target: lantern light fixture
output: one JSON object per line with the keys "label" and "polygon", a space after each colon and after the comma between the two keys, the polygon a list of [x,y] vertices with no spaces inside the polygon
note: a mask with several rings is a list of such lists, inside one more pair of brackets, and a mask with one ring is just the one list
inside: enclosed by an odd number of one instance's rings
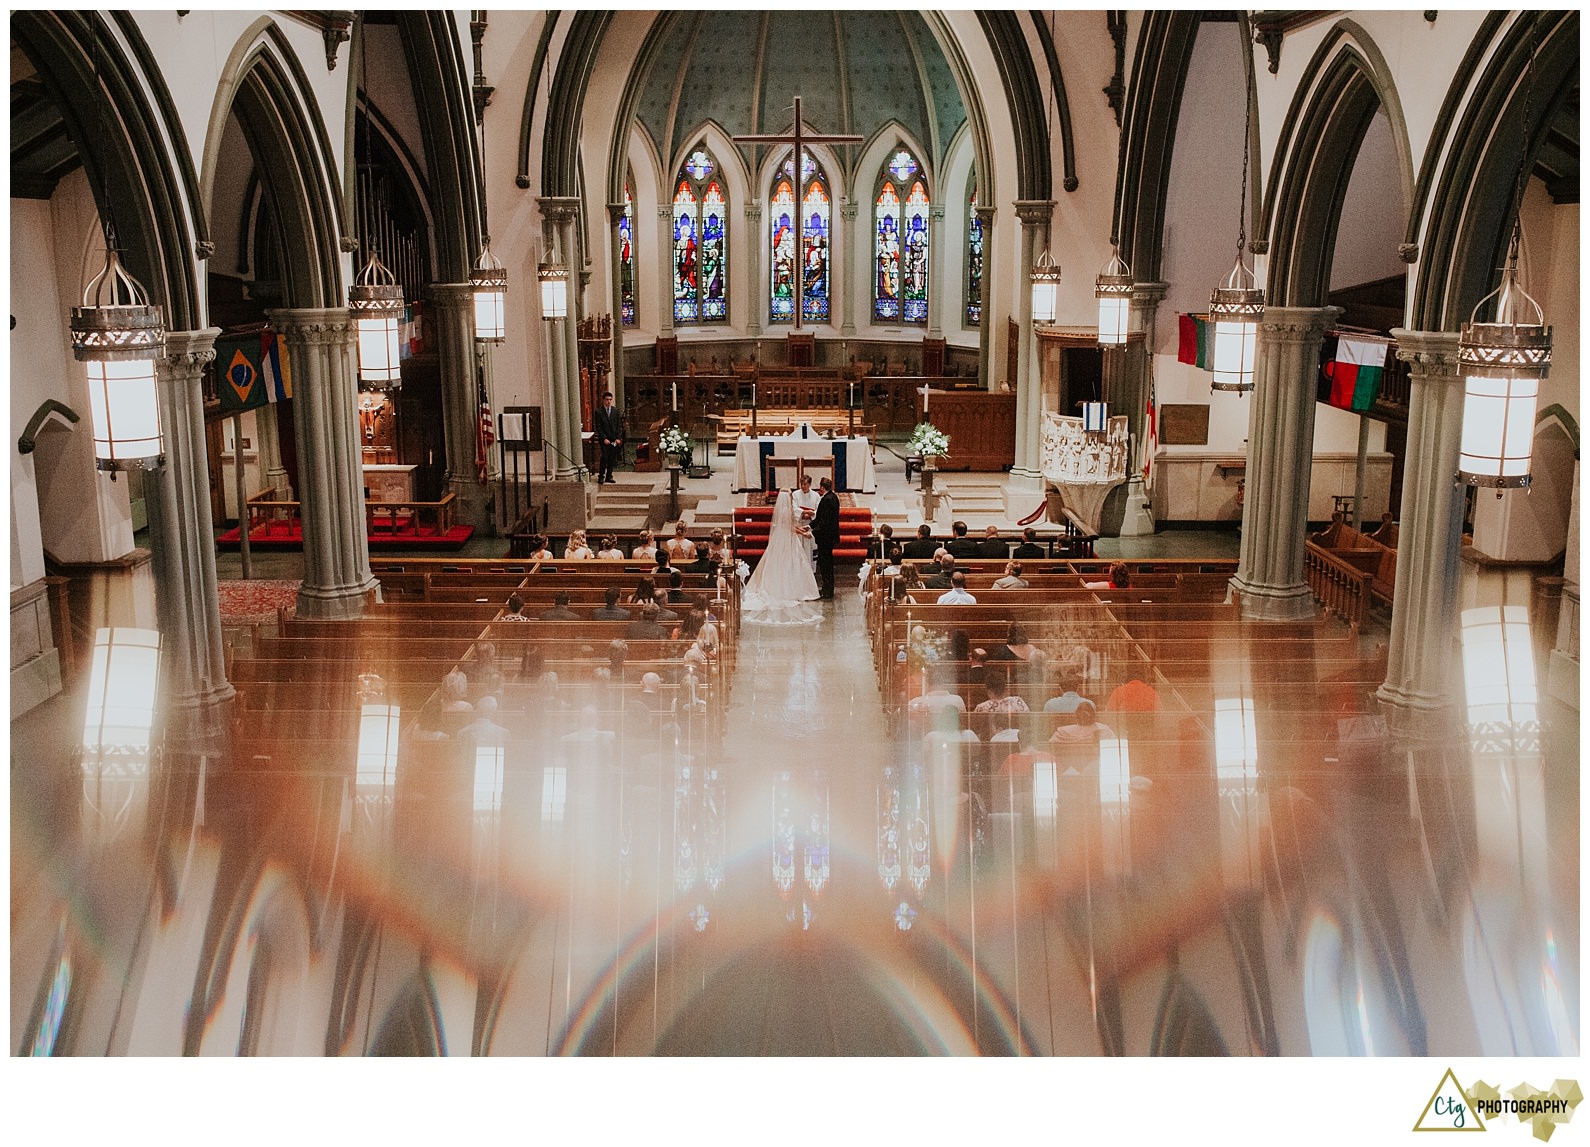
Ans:
{"label": "lantern light fixture", "polygon": [[156,361],[164,351],[165,335],[162,307],[151,304],[141,284],[124,269],[108,226],[106,264],[84,290],[82,305],[70,311],[74,358],[85,363],[90,393],[96,467],[113,475],[121,470],[158,468],[165,463],[156,378]]}
{"label": "lantern light fixture", "polygon": [[544,262],[538,265],[538,278],[540,287],[542,319],[549,321],[566,319],[568,311],[568,268],[559,262]]}
{"label": "lantern light fixture", "polygon": [[508,277],[504,266],[491,250],[489,235],[484,240],[482,250],[470,278],[475,304],[475,337],[477,341],[499,343],[505,342],[505,317]]}
{"label": "lantern light fixture", "polygon": [[1239,243],[1239,252],[1232,270],[1223,285],[1212,291],[1209,318],[1215,324],[1214,370],[1211,386],[1214,391],[1245,393],[1252,390],[1255,364],[1257,325],[1264,312],[1264,291],[1256,285],[1254,275],[1242,259]]}
{"label": "lantern light fixture", "polygon": [[[1519,232],[1516,222],[1501,285],[1477,304],[1468,323],[1461,326],[1458,358],[1465,391],[1458,478],[1471,485],[1501,489],[1528,488],[1536,407],[1540,383],[1550,371],[1553,335],[1537,302],[1518,283]],[[1495,298],[1495,321],[1483,323],[1478,317],[1482,307]]]}
{"label": "lantern light fixture", "polygon": [[1036,323],[1054,324],[1057,320],[1059,286],[1061,279],[1061,267],[1052,260],[1046,247],[1032,268],[1030,276],[1032,305],[1032,320]]}
{"label": "lantern light fixture", "polygon": [[361,384],[379,389],[401,388],[399,341],[399,325],[404,313],[404,289],[381,261],[378,253],[371,251],[365,265],[349,294],[349,306],[358,327],[358,373]]}
{"label": "lantern light fixture", "polygon": [[1098,301],[1098,344],[1105,347],[1124,346],[1127,340],[1130,303],[1134,284],[1130,269],[1120,256],[1118,248],[1113,248],[1111,259],[1096,280],[1095,294]]}

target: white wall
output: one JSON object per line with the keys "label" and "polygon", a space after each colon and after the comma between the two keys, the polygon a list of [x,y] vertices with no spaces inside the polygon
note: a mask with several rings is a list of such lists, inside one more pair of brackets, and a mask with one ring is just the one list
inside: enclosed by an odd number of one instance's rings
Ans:
{"label": "white wall", "polygon": [[12,338],[10,370],[12,422],[19,430],[46,399],[58,399],[81,416],[69,434],[51,431],[39,439],[39,449],[27,458],[13,457],[13,584],[23,584],[42,574],[43,550],[66,562],[100,562],[123,556],[134,548],[127,483],[94,470],[90,407],[85,372],[70,354],[69,308],[80,304],[87,279],[98,272],[104,258],[98,220],[82,169],[62,181],[51,201],[11,200],[11,307],[18,324]]}
{"label": "white wall", "polygon": [[1351,172],[1336,237],[1329,282],[1330,291],[1405,274],[1406,267],[1396,252],[1403,239],[1408,207],[1403,196],[1393,137],[1384,107],[1372,119]]}

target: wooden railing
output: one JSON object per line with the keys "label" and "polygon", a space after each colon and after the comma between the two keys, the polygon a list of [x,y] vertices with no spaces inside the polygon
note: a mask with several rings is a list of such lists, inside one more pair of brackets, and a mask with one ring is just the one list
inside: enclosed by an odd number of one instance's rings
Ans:
{"label": "wooden railing", "polygon": [[1313,595],[1326,609],[1340,617],[1357,629],[1367,617],[1370,597],[1369,584],[1371,575],[1336,553],[1310,543],[1305,546],[1305,577]]}
{"label": "wooden railing", "polygon": [[632,438],[640,437],[642,429],[659,418],[674,419],[688,428],[702,425],[708,415],[721,416],[728,410],[748,408],[754,399],[760,412],[772,415],[784,408],[821,409],[844,414],[849,403],[856,403],[856,422],[870,424],[885,433],[909,430],[915,423],[920,387],[927,385],[936,391],[982,390],[976,377],[868,374],[855,378],[837,368],[767,367],[751,373],[678,375],[653,374],[631,375],[626,380],[626,418]]}
{"label": "wooden railing", "polygon": [[[439,536],[451,529],[454,523],[456,495],[450,492],[437,502],[365,500],[366,532],[373,537],[388,534],[398,537],[433,533]],[[292,523],[300,518],[300,501],[277,499],[274,488],[265,490],[247,499],[249,536],[263,527],[267,534],[292,534]]]}

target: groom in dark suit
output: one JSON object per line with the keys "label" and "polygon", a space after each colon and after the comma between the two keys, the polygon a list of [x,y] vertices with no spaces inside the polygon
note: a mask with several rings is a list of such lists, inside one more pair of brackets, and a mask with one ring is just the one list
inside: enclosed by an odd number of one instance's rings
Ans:
{"label": "groom in dark suit", "polygon": [[622,416],[615,406],[612,392],[603,392],[601,403],[593,415],[594,430],[600,446],[600,455],[598,484],[614,482],[613,468],[622,458],[624,431]]}
{"label": "groom in dark suit", "polygon": [[821,495],[811,523],[811,529],[816,548],[816,561],[821,599],[831,599],[835,597],[834,549],[840,538],[839,514],[840,502],[830,478],[825,477],[820,480]]}

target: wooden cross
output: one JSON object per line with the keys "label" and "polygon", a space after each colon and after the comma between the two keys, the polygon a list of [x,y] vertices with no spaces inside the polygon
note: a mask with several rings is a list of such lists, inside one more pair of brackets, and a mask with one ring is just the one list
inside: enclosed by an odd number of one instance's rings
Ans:
{"label": "wooden cross", "polygon": [[794,152],[793,167],[796,190],[796,244],[794,277],[794,330],[801,330],[804,308],[805,248],[804,236],[804,221],[801,217],[805,145],[811,143],[864,143],[864,137],[857,135],[809,135],[804,133],[801,109],[801,96],[794,99],[794,118],[792,132],[784,135],[748,135],[731,137],[734,143],[769,144],[793,144]]}

